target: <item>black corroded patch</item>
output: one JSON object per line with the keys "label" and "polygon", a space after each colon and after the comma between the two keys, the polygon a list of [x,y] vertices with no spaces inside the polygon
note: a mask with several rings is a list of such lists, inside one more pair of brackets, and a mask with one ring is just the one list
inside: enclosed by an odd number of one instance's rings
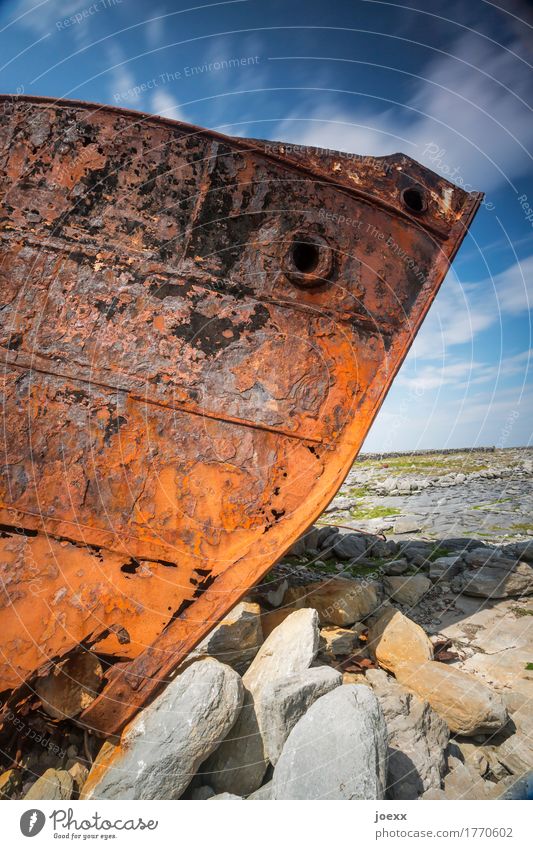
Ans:
{"label": "black corroded patch", "polygon": [[173,335],[186,341],[203,352],[207,356],[214,355],[236,341],[244,331],[252,331],[260,329],[266,324],[270,317],[268,309],[262,304],[256,304],[254,311],[249,318],[241,322],[236,322],[226,317],[209,317],[198,311],[192,312],[187,323],[175,325],[172,330]]}

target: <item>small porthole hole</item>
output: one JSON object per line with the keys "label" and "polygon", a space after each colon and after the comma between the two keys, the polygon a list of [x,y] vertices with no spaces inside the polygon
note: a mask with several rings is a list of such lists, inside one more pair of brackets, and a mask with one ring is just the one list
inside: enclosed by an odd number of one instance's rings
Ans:
{"label": "small porthole hole", "polygon": [[295,267],[301,274],[310,274],[317,268],[320,257],[320,250],[318,246],[310,242],[304,241],[295,241],[292,247],[292,259]]}
{"label": "small porthole hole", "polygon": [[402,194],[402,200],[407,209],[415,213],[420,213],[424,211],[426,207],[426,204],[423,192],[417,188],[407,188]]}

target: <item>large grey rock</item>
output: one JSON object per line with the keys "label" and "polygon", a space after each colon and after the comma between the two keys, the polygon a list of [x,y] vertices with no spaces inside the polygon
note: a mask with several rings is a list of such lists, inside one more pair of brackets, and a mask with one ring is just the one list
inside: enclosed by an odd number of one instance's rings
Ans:
{"label": "large grey rock", "polygon": [[247,797],[261,785],[268,765],[268,759],[260,729],[256,705],[262,701],[262,691],[277,679],[295,676],[309,668],[318,651],[319,643],[318,617],[315,610],[305,608],[291,613],[266,639],[243,678],[245,693],[244,703],[238,719],[227,738],[203,766],[202,772],[207,775],[206,780],[217,793],[228,792]]}
{"label": "large grey rock", "polygon": [[334,526],[325,526],[320,529],[317,538],[317,548],[322,551],[332,548],[334,542],[340,533],[338,528]]}
{"label": "large grey rock", "polygon": [[204,801],[209,799],[215,796],[214,790],[206,784],[201,786],[193,789],[190,794],[190,799]]}
{"label": "large grey rock", "polygon": [[505,554],[508,555],[515,559],[524,560],[529,562],[533,562],[533,539],[528,541],[520,542],[509,545],[505,549]]}
{"label": "large grey rock", "polygon": [[533,594],[533,566],[525,561],[514,561],[506,559],[495,559],[484,565],[477,568],[465,570],[454,578],[451,585],[454,592],[477,597],[490,598],[504,598],[512,596],[527,595]]}
{"label": "large grey rock", "polygon": [[350,509],[354,503],[354,499],[348,496],[337,496],[324,511],[325,513],[342,512],[346,511]]}
{"label": "large grey rock", "polygon": [[226,615],[223,619],[194,650],[191,657],[196,657],[208,656],[213,657],[242,673],[256,654],[263,641],[261,618],[261,609],[257,603],[241,602]]}
{"label": "large grey rock", "polygon": [[247,797],[249,801],[250,800],[270,800],[272,797],[272,781],[270,781],[263,785]]}
{"label": "large grey rock", "polygon": [[307,669],[299,675],[276,679],[262,688],[260,698],[255,702],[260,732],[263,739],[265,755],[272,764],[276,764],[288,735],[299,720],[316,700],[342,683],[342,674],[328,666]]}
{"label": "large grey rock", "polygon": [[261,596],[266,602],[269,605],[274,608],[280,607],[283,602],[284,597],[289,585],[287,580],[283,579],[272,586],[266,586],[263,590]]}
{"label": "large grey rock", "polygon": [[315,702],[294,727],[286,742],[273,774],[272,799],[383,799],[385,794],[387,765],[387,732],[384,718],[378,700],[369,687],[349,684],[338,687]]}
{"label": "large grey rock", "polygon": [[341,534],[335,541],[333,548],[334,554],[342,560],[347,560],[356,559],[364,555],[368,547],[367,539],[363,535],[354,533],[348,533],[346,534]]}
{"label": "large grey rock", "polygon": [[393,599],[400,604],[411,607],[415,606],[432,587],[431,581],[424,575],[417,574],[409,576],[389,576],[384,579],[385,588],[387,589]]}
{"label": "large grey rock", "polygon": [[263,644],[243,678],[244,687],[253,692],[259,692],[261,688],[277,678],[295,675],[308,668],[315,658],[318,651],[319,643],[318,616],[314,610],[305,608],[291,613],[269,636]]}
{"label": "large grey rock", "polygon": [[450,554],[464,554],[469,551],[479,548],[479,541],[468,537],[445,537],[439,541],[439,548],[445,549]]}
{"label": "large grey rock", "polygon": [[387,787],[387,797],[391,799],[416,799],[423,793],[432,788],[440,788],[441,781],[446,771],[446,750],[449,740],[449,731],[445,722],[432,710],[427,701],[423,701],[402,687],[383,671],[384,670],[367,670],[366,676],[379,700],[383,711],[387,727],[389,748]]}
{"label": "large grey rock", "polygon": [[393,540],[385,540],[377,539],[371,544],[370,552],[372,557],[383,559],[387,557],[393,556],[398,552],[399,544]]}
{"label": "large grey rock", "polygon": [[243,686],[239,675],[229,667],[213,659],[204,659],[192,664],[174,680],[154,702],[137,715],[124,731],[119,746],[105,745],[97,757],[82,792],[83,799],[177,799],[182,795],[202,762],[222,741],[236,720],[243,702]]}
{"label": "large grey rock", "polygon": [[[500,557],[500,553],[498,549],[487,546],[478,546],[464,554],[464,558],[465,562],[468,566],[479,567],[483,566],[489,563],[495,563]],[[510,561],[509,565],[512,567],[513,558],[506,558]]]}
{"label": "large grey rock", "polygon": [[389,576],[402,575],[409,569],[409,564],[405,558],[401,558],[385,564],[381,567],[382,574]]}
{"label": "large grey rock", "polygon": [[417,558],[422,557],[424,561],[432,554],[433,548],[433,544],[425,541],[415,540],[409,540],[398,544],[402,558],[405,557],[412,562]]}
{"label": "large grey rock", "polygon": [[24,801],[37,800],[70,800],[74,787],[74,782],[72,776],[65,770],[48,769],[31,787],[24,797]]}

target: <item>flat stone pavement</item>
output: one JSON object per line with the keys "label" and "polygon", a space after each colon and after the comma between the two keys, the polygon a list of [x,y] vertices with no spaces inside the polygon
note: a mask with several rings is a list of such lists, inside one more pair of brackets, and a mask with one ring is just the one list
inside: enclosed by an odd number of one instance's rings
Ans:
{"label": "flat stone pavement", "polygon": [[356,463],[338,494],[320,520],[329,524],[342,524],[371,532],[385,532],[387,537],[398,539],[404,536],[433,540],[445,537],[471,537],[493,543],[519,541],[533,536],[533,449],[504,449],[491,452],[470,450],[451,454],[415,454],[376,459],[363,456]]}

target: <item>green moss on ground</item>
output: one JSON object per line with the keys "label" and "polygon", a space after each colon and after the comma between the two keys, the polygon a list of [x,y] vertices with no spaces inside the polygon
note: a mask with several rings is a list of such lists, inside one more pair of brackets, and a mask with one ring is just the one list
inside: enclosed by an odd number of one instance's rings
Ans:
{"label": "green moss on ground", "polygon": [[433,562],[441,557],[449,556],[451,554],[450,550],[444,547],[437,547],[428,555],[427,560]]}
{"label": "green moss on ground", "polygon": [[374,460],[363,460],[357,463],[357,467],[368,468],[380,468],[392,475],[399,475],[406,472],[413,473],[428,474],[438,476],[447,474],[451,472],[467,474],[478,471],[486,470],[489,466],[481,461],[472,460],[467,454],[454,455],[407,456],[387,458],[385,462]]}
{"label": "green moss on ground", "polygon": [[400,511],[396,508],[379,505],[368,506],[360,505],[351,508],[350,513],[353,518],[358,519],[365,519],[384,518],[398,515]]}
{"label": "green moss on ground", "polygon": [[513,607],[513,612],[517,618],[527,616],[533,616],[533,609],[520,607],[515,607],[514,609]]}
{"label": "green moss on ground", "polygon": [[478,505],[474,505],[471,509],[478,510],[482,510],[490,508],[499,504],[510,502],[513,499],[509,498],[502,498],[490,502],[482,503]]}

